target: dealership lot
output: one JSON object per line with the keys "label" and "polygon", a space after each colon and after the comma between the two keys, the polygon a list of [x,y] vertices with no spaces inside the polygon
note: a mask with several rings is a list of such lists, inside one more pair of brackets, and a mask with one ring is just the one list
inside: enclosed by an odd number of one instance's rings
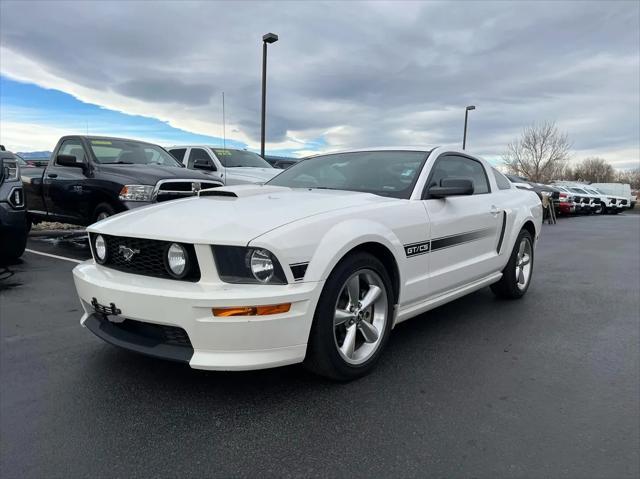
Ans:
{"label": "dealership lot", "polygon": [[[22,262],[0,273],[0,371],[3,383],[0,404],[1,469],[3,477],[152,476],[323,476],[570,477],[636,477],[640,474],[639,389],[640,214],[569,218],[542,230],[532,286],[523,301],[500,302],[486,289],[396,327],[379,367],[369,376],[348,384],[331,383],[295,367],[243,373],[217,373],[192,370],[182,365],[145,358],[109,346],[78,325],[80,310],[70,272],[76,263],[27,252]],[[89,256],[81,241],[44,235],[30,238],[28,249],[78,260]]]}

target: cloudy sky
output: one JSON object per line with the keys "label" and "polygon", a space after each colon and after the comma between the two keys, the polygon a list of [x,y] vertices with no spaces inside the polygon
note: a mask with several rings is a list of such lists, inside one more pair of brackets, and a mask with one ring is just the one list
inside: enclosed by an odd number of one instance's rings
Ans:
{"label": "cloudy sky", "polygon": [[470,116],[468,140],[471,151],[496,159],[525,126],[536,122],[553,121],[572,138],[575,160],[594,155],[604,157],[619,167],[636,167],[640,161],[640,1],[534,2],[334,2],[107,2],[5,1],[0,2],[0,141],[17,152],[52,148],[59,135],[73,133],[110,134],[152,140],[164,145],[197,142],[219,143],[222,132],[221,94],[225,91],[227,139],[235,145],[258,149],[260,129],[261,34],[274,31],[281,40],[269,47],[267,153],[302,156],[311,152],[366,146],[460,144],[465,105],[478,105]]}

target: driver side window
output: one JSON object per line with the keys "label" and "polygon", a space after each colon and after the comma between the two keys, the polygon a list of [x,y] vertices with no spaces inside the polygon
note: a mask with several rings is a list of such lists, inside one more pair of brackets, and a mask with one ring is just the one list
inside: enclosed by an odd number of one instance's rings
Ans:
{"label": "driver side window", "polygon": [[213,170],[215,170],[215,165],[209,155],[204,149],[200,148],[191,148],[189,155],[187,167],[190,169],[193,169],[194,161],[197,160],[205,160],[208,164],[212,166]]}
{"label": "driver side window", "polygon": [[85,162],[85,154],[84,149],[82,145],[79,140],[70,139],[64,141],[61,146],[57,154],[62,155],[68,155],[75,156],[77,162]]}
{"label": "driver side window", "polygon": [[446,178],[469,179],[473,181],[474,187],[474,195],[490,193],[490,189],[486,173],[484,168],[480,162],[466,157],[455,155],[446,155],[437,159],[427,188],[434,186],[439,186],[442,179]]}

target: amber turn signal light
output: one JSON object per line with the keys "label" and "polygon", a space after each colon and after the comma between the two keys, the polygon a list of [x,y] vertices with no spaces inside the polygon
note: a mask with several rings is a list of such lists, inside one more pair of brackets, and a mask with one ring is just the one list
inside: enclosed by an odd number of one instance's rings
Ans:
{"label": "amber turn signal light", "polygon": [[214,316],[221,317],[244,316],[256,316],[277,314],[289,312],[292,303],[286,303],[284,304],[257,306],[227,307],[221,308],[212,308],[212,312]]}

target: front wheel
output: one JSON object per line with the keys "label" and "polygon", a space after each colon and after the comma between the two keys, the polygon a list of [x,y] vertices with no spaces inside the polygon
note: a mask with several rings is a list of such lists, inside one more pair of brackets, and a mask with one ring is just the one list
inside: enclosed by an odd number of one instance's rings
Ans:
{"label": "front wheel", "polygon": [[375,257],[366,253],[356,253],[345,258],[334,270],[329,277],[318,302],[310,335],[305,366],[316,373],[333,379],[345,381],[357,378],[369,372],[378,360],[390,334],[394,301],[390,278],[383,264]]}
{"label": "front wheel", "polygon": [[509,261],[503,271],[503,275],[500,281],[491,285],[492,292],[500,298],[513,299],[521,298],[527,291],[532,277],[534,257],[533,242],[531,235],[527,230],[523,229],[519,234],[510,257]]}

